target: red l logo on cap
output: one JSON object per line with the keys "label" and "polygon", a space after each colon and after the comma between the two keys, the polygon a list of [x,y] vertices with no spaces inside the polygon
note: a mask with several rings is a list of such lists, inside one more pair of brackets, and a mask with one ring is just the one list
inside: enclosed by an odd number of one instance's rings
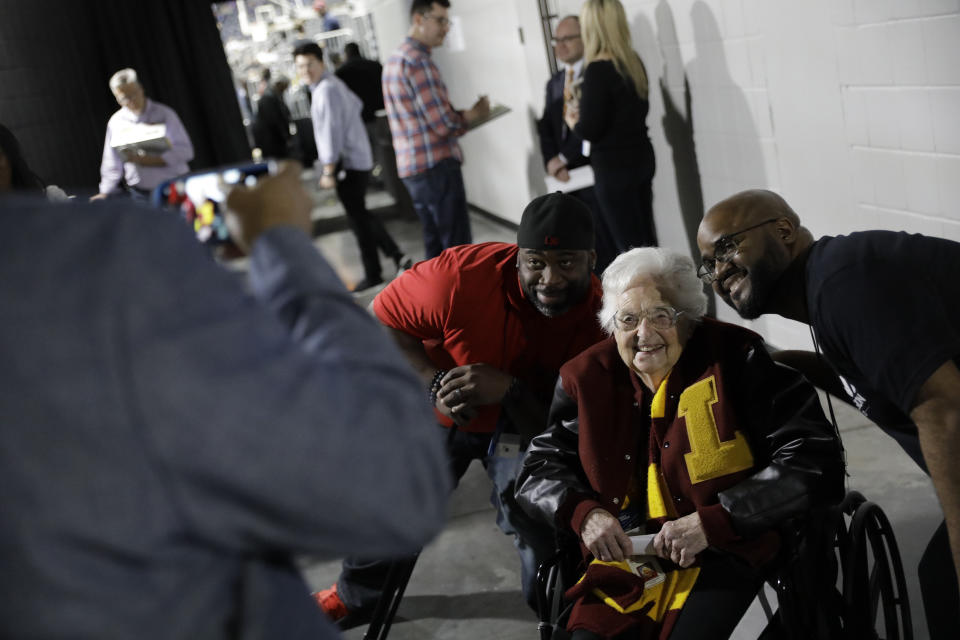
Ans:
{"label": "red l logo on cap", "polygon": [[547,235],[544,239],[544,244],[547,246],[557,246],[561,243],[559,237]]}

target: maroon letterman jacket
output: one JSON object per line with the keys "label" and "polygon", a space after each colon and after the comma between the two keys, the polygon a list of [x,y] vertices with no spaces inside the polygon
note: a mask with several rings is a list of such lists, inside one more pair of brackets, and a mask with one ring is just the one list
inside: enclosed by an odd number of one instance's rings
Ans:
{"label": "maroon letterman jacket", "polygon": [[[705,318],[695,329],[660,393],[654,396],[624,364],[612,337],[588,349],[562,367],[551,409],[548,429],[530,443],[517,484],[517,500],[527,511],[577,535],[587,514],[598,506],[617,516],[638,464],[655,465],[651,472],[659,475],[662,510],[657,514],[656,496],[648,496],[651,520],[662,522],[698,511],[710,546],[718,550],[734,553],[758,567],[771,559],[777,550],[776,526],[816,505],[838,502],[843,492],[843,463],[834,431],[824,416],[814,388],[794,370],[772,362],[759,335],[739,327]],[[641,412],[646,405],[651,408],[650,417]]]}

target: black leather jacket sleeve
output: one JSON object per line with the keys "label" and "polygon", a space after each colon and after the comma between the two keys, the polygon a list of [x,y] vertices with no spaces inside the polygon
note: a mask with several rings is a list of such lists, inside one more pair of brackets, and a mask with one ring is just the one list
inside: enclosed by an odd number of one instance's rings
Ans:
{"label": "black leather jacket sleeve", "polygon": [[568,500],[578,494],[589,499],[597,496],[583,473],[578,451],[578,405],[563,389],[562,379],[557,379],[546,430],[532,439],[526,451],[516,484],[515,496],[518,503],[529,515],[550,524],[561,530],[570,515],[562,513],[564,505],[574,501]]}
{"label": "black leather jacket sleeve", "polygon": [[815,388],[795,370],[773,362],[761,343],[747,349],[741,384],[733,393],[738,397],[739,417],[748,431],[756,462],[763,467],[751,477],[719,493],[719,502],[729,514],[735,530],[743,537],[752,537],[806,511],[812,507],[836,503],[842,499],[844,488],[844,465],[840,444],[833,427],[824,416]]}

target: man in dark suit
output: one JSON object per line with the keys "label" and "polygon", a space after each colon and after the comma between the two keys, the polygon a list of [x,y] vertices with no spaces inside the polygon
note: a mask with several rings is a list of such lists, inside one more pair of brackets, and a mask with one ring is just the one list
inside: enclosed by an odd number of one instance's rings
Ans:
{"label": "man in dark suit", "polygon": [[283,99],[283,94],[289,82],[284,78],[278,78],[275,82],[271,82],[271,71],[265,67],[261,74],[260,88],[261,94],[257,104],[257,111],[253,124],[253,132],[254,140],[264,158],[285,158],[289,157],[288,149],[290,113]]}
{"label": "man in dark suit", "polygon": [[375,60],[367,59],[362,56],[358,45],[354,41],[346,44],[344,48],[345,61],[336,71],[336,75],[362,100],[363,108],[361,115],[364,123],[372,123],[376,118],[376,111],[384,109],[384,103],[381,80],[382,72],[382,65]]}
{"label": "man in dark suit", "polygon": [[[565,101],[569,98],[572,84],[582,75],[584,46],[580,34],[579,18],[573,14],[559,20],[552,40],[556,57],[561,64],[560,70],[550,78],[546,86],[546,96],[543,116],[538,122],[538,131],[543,159],[547,173],[561,182],[569,181],[569,170],[589,164],[589,159],[584,156],[583,140],[567,126],[564,120]],[[596,225],[597,274],[615,258],[614,244],[602,231],[603,225]],[[596,203],[592,186],[570,193],[581,200],[595,213]]]}

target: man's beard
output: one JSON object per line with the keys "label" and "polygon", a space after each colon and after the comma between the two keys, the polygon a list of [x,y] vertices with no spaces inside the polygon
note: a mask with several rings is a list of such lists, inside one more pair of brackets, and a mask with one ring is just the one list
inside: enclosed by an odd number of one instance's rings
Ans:
{"label": "man's beard", "polygon": [[733,305],[741,318],[751,320],[758,318],[762,313],[761,306],[757,299],[757,296],[752,295],[742,302],[740,307]]}
{"label": "man's beard", "polygon": [[739,306],[732,301],[728,293],[721,296],[727,304],[734,308],[742,319],[753,320],[764,314],[771,289],[777,279],[772,270],[758,262],[746,275],[749,279],[750,288],[747,298],[741,298]]}
{"label": "man's beard", "polygon": [[590,283],[589,277],[581,281],[570,282],[562,289],[551,289],[550,293],[565,292],[565,296],[562,302],[547,304],[541,301],[537,295],[537,287],[524,285],[524,292],[526,296],[540,313],[547,317],[559,317],[581,302],[589,289]]}

